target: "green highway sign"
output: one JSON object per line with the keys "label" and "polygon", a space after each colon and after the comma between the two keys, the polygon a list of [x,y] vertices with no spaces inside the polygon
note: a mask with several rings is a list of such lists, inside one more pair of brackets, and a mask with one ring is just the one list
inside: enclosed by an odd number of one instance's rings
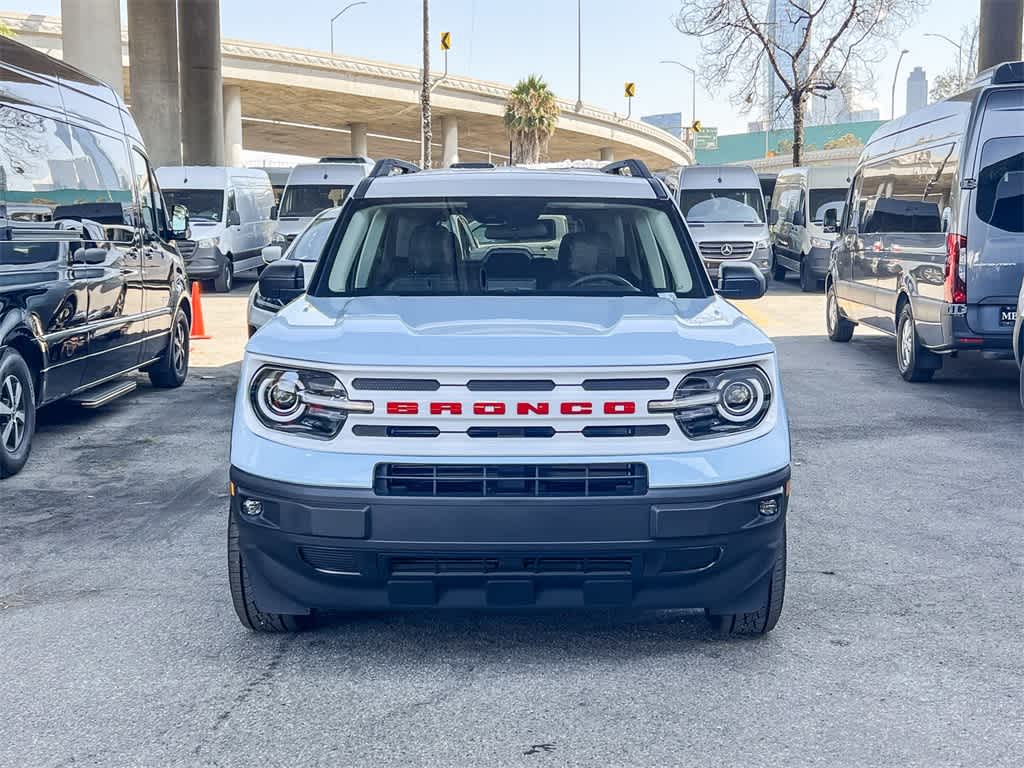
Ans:
{"label": "green highway sign", "polygon": [[717,150],[718,146],[718,127],[701,126],[700,131],[694,134],[694,150]]}

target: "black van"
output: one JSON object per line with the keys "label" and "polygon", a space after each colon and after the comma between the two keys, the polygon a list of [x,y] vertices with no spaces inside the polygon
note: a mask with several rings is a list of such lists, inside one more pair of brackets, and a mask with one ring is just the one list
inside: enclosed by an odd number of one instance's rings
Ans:
{"label": "black van", "polygon": [[977,349],[991,357],[1010,358],[1017,299],[1024,273],[1024,62],[1007,62],[979,74],[970,90],[880,126],[864,148],[852,183],[826,281],[826,324],[831,340],[847,342],[859,322],[897,337],[897,369],[907,381],[927,381],[941,365],[944,355]]}
{"label": "black van", "polygon": [[134,372],[145,369],[155,387],[178,387],[187,379],[191,311],[184,268],[172,241],[188,230],[187,211],[177,207],[169,218],[135,122],[112,88],[61,62],[0,35],[0,477],[19,472],[29,456],[37,408],[65,397],[95,408],[135,388]]}

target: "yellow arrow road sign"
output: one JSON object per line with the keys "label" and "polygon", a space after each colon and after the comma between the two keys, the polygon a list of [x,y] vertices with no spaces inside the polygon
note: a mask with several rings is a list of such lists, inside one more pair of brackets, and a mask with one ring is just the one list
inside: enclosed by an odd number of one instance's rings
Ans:
{"label": "yellow arrow road sign", "polygon": [[636,86],[635,82],[625,82],[624,88],[625,96],[629,98],[635,97],[636,93]]}
{"label": "yellow arrow road sign", "polygon": [[442,32],[440,42],[442,50],[446,51],[451,49],[451,32]]}

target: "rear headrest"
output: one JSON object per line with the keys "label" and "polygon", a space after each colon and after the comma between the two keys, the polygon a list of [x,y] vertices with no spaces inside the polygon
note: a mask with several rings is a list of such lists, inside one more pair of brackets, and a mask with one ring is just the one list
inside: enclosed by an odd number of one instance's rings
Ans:
{"label": "rear headrest", "polygon": [[409,263],[410,271],[416,274],[433,275],[449,275],[455,273],[455,242],[451,233],[440,227],[433,225],[421,225],[412,230],[409,252]]}
{"label": "rear headrest", "polygon": [[558,258],[560,268],[565,271],[577,274],[615,273],[616,262],[612,250],[610,237],[604,233],[570,233],[563,236],[559,249]]}

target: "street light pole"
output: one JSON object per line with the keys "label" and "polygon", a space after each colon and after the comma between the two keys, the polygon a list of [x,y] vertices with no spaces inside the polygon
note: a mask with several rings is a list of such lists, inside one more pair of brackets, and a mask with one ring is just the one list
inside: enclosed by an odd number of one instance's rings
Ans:
{"label": "street light pole", "polygon": [[684,69],[690,73],[691,77],[691,125],[696,121],[696,73],[694,69],[683,63],[677,60],[661,60],[660,64],[674,64]]}
{"label": "street light pole", "polygon": [[896,86],[900,67],[903,57],[910,51],[907,49],[902,49],[897,63],[892,85],[890,119],[894,119],[895,115],[894,113],[895,109],[895,96]]}
{"label": "street light pole", "polygon": [[936,33],[924,33],[923,37],[932,37],[944,40],[954,46],[958,51],[958,65],[957,69],[958,85],[959,87],[963,87],[963,52],[961,44],[942,34]]}
{"label": "street light pole", "polygon": [[335,52],[334,35],[334,24],[337,19],[349,9],[355,6],[367,4],[366,0],[357,0],[356,2],[352,2],[347,5],[331,18],[330,25],[330,47],[332,56]]}

